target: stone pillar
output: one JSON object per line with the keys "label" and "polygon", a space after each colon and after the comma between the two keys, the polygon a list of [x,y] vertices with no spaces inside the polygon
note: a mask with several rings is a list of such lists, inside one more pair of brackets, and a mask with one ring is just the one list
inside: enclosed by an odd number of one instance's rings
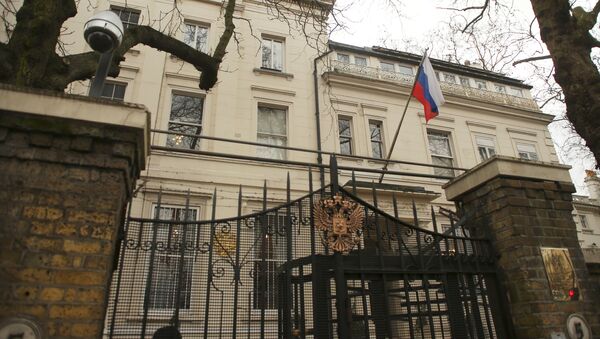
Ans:
{"label": "stone pillar", "polygon": [[136,180],[144,166],[148,152],[149,114],[143,107],[104,100],[35,90],[24,90],[0,85],[0,324],[29,318],[47,338],[100,338],[105,312],[108,287],[116,255],[115,250],[118,232],[122,226],[126,204],[130,200]]}
{"label": "stone pillar", "polygon": [[[505,292],[516,338],[570,338],[566,325],[568,316],[576,312],[583,316],[591,327],[595,338],[600,337],[600,314],[598,306],[598,292],[593,289],[577,237],[576,227],[571,214],[573,208],[571,195],[575,190],[568,173],[568,166],[537,162],[531,162],[505,157],[495,157],[473,168],[444,186],[448,199],[459,203],[463,213],[469,215],[477,233],[489,237],[498,256],[499,280]],[[580,301],[558,301],[551,291],[549,279],[542,256],[542,247],[547,254],[546,248],[566,249],[572,263],[581,296]]]}

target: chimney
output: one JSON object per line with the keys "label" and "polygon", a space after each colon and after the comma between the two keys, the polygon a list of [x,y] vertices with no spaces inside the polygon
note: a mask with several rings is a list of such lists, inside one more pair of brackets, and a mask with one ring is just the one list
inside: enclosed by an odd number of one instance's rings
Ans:
{"label": "chimney", "polygon": [[597,175],[595,171],[591,170],[586,170],[586,177],[584,180],[587,186],[589,193],[589,198],[592,199],[596,200],[600,200],[600,179]]}

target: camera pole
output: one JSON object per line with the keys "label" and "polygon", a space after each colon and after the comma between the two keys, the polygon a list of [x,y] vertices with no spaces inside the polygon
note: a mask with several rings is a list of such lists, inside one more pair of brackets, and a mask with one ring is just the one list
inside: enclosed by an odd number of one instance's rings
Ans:
{"label": "camera pole", "polygon": [[98,67],[95,76],[92,81],[90,90],[89,95],[91,97],[100,97],[102,93],[103,86],[107,76],[111,63],[113,55],[112,51],[106,52],[101,54]]}

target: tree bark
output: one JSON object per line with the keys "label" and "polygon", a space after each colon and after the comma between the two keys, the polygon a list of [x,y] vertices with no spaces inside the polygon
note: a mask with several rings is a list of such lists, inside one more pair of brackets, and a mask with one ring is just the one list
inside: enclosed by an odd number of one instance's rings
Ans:
{"label": "tree bark", "polygon": [[[90,52],[62,57],[57,54],[57,46],[62,26],[67,19],[76,15],[77,7],[74,0],[25,0],[16,15],[17,22],[14,31],[7,44],[0,43],[0,82],[26,87],[30,87],[62,91],[73,81],[89,79],[94,76],[99,60],[99,53]],[[176,39],[147,26],[136,26],[128,28],[125,32],[121,46],[115,52],[109,76],[117,76],[119,72],[119,65],[128,50],[140,43],[174,55],[180,59],[193,65],[200,71],[199,85],[201,89],[208,90],[216,84],[219,66],[225,54],[225,50],[230,40],[234,27],[232,19],[235,4],[235,0],[230,0],[226,10],[226,30],[219,42],[218,55],[212,56],[197,50]]]}
{"label": "tree bark", "polygon": [[590,55],[592,48],[599,44],[589,33],[591,16],[595,22],[597,4],[590,14],[577,7],[572,12],[568,0],[530,0],[540,28],[541,37],[550,52],[556,70],[554,77],[563,90],[567,109],[567,115],[578,133],[585,141],[597,160],[600,160],[600,74]]}
{"label": "tree bark", "polygon": [[57,78],[66,73],[67,67],[56,53],[56,48],[62,25],[69,18],[74,16],[77,12],[76,5],[73,0],[57,0],[53,1],[41,0],[25,0],[16,15],[17,22],[13,33],[2,55],[10,60],[8,63],[3,60],[3,64],[8,64],[9,73],[0,75],[0,81],[10,77],[11,83],[22,86],[57,89]]}

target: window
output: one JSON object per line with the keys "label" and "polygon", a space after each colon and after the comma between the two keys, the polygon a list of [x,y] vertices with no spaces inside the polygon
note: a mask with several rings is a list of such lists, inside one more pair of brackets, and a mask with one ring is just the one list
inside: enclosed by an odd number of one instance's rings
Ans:
{"label": "window", "polygon": [[[153,231],[156,231],[156,241],[163,245],[162,250],[156,251],[152,269],[149,301],[149,309],[173,309],[178,304],[179,309],[190,309],[192,285],[192,272],[194,260],[193,251],[185,251],[182,263],[181,250],[181,243],[192,244],[188,247],[195,247],[196,229],[193,224],[161,223],[156,223],[156,228],[149,231],[146,236],[152,240],[154,236]],[[158,214],[160,220],[185,221],[186,217],[186,211],[185,207],[169,206],[161,206]],[[187,211],[187,221],[197,220],[198,209],[190,207]],[[155,214],[157,206],[154,206]],[[180,263],[182,268],[180,275]]]}
{"label": "window", "polygon": [[287,261],[286,255],[287,253],[285,231],[290,221],[287,215],[273,212],[256,221],[254,229],[256,239],[255,246],[253,286],[253,309],[277,309],[278,305],[278,278],[277,271],[280,265]]}
{"label": "window", "polygon": [[479,80],[475,80],[475,83],[478,89],[483,90],[487,90],[487,85],[485,81]]}
{"label": "window", "polygon": [[470,87],[470,82],[469,78],[463,77],[459,77],[460,82],[462,86],[466,87]]}
{"label": "window", "polygon": [[395,70],[394,64],[386,62],[380,62],[380,67],[382,71],[390,72],[394,72]]}
{"label": "window", "polygon": [[[433,166],[434,165],[452,167],[454,166],[453,161],[453,157],[450,144],[450,134],[445,132],[427,131],[428,136],[429,150],[431,154]],[[434,167],[434,174],[442,176],[454,176],[454,170],[450,169]]]}
{"label": "window", "polygon": [[183,42],[188,45],[202,52],[208,52],[208,27],[204,25],[200,25],[189,23],[185,23],[184,36]]}
{"label": "window", "polygon": [[[287,146],[287,126],[286,117],[287,113],[286,109],[258,106],[258,114],[257,139],[259,143],[283,146]],[[285,149],[265,147],[258,147],[257,152],[258,156],[275,159],[286,159],[286,154]]]}
{"label": "window", "polygon": [[506,94],[506,87],[502,85],[495,84],[495,90],[500,93],[505,94]]}
{"label": "window", "polygon": [[413,71],[412,67],[403,65],[398,65],[399,71],[399,73],[409,75],[413,75]]}
{"label": "window", "polygon": [[350,63],[350,56],[347,54],[337,53],[337,59],[338,61],[346,63]]}
{"label": "window", "polygon": [[495,147],[495,143],[494,139],[490,137],[476,136],[476,141],[478,152],[480,156],[482,161],[488,159],[496,154]]}
{"label": "window", "polygon": [[527,160],[538,160],[538,157],[536,149],[534,144],[522,143],[517,143],[516,146],[519,158]]}
{"label": "window", "polygon": [[580,219],[582,227],[582,228],[586,229],[590,227],[589,226],[587,220],[587,216],[585,215],[580,215]]}
{"label": "window", "polygon": [[105,82],[103,86],[101,97],[120,101],[123,101],[124,99],[126,84],[120,83],[109,82]]}
{"label": "window", "polygon": [[340,146],[340,153],[345,154],[352,155],[352,129],[351,118],[347,117],[343,117],[339,116],[338,119],[338,123]]}
{"label": "window", "polygon": [[118,15],[122,22],[125,29],[134,26],[138,25],[140,15],[140,11],[135,10],[128,8],[123,8],[119,7],[111,6],[110,10]]}
{"label": "window", "polygon": [[383,158],[384,154],[383,153],[383,149],[382,126],[382,121],[370,120],[369,121],[370,141],[371,145],[372,155],[373,158]]}
{"label": "window", "polygon": [[444,81],[447,82],[452,83],[456,83],[456,77],[454,75],[448,74],[444,74]]}
{"label": "window", "polygon": [[263,37],[262,42],[262,68],[280,71],[284,70],[283,69],[283,40],[268,38]]}
{"label": "window", "polygon": [[365,57],[361,57],[355,56],[354,58],[354,62],[356,65],[363,66],[367,66],[367,59]]}
{"label": "window", "polygon": [[[202,97],[178,94],[173,94],[172,99],[168,130],[185,134],[200,135],[202,130],[203,106],[204,99]],[[199,149],[199,139],[193,136],[176,134],[169,134],[167,140],[167,146],[174,147],[192,149]]]}
{"label": "window", "polygon": [[512,95],[520,97],[524,97],[522,89],[511,87],[511,91]]}

